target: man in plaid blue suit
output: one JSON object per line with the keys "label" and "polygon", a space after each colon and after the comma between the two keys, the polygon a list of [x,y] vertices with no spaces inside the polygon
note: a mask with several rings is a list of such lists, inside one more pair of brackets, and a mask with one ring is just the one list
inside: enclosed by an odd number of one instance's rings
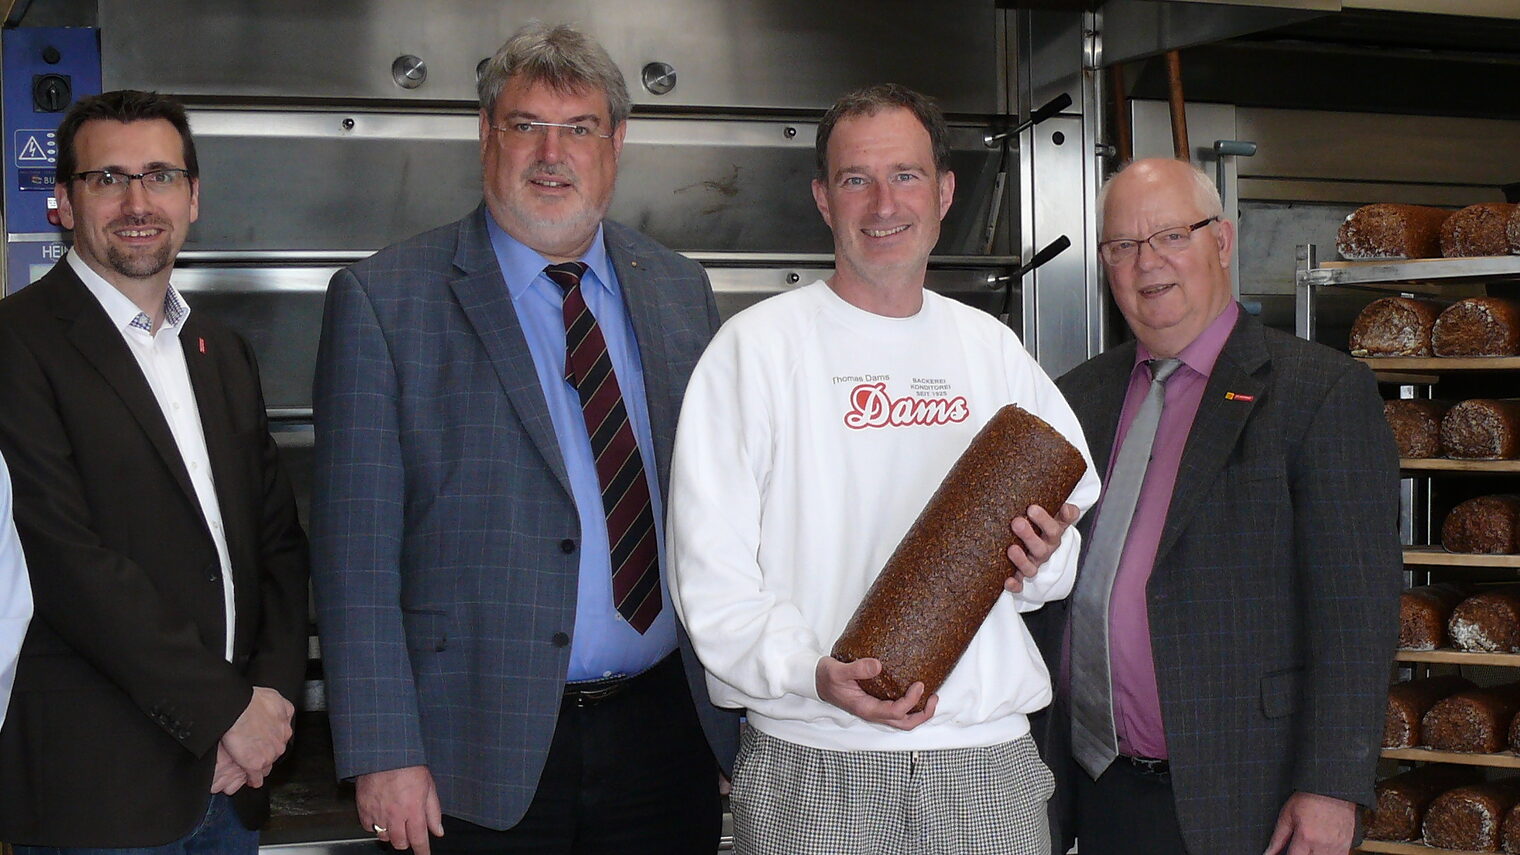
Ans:
{"label": "man in plaid blue suit", "polygon": [[710,705],[696,661],[671,609],[663,578],[641,575],[642,607],[620,610],[612,571],[623,563],[621,517],[604,504],[599,433],[565,373],[570,323],[571,286],[593,318],[626,419],[618,430],[637,451],[616,490],[647,480],[646,533],[663,545],[662,505],[677,414],[690,370],[719,322],[704,270],[625,226],[603,219],[612,195],[630,104],[622,76],[600,45],[573,29],[534,24],[516,33],[487,64],[479,83],[484,203],[462,220],[395,245],[336,275],[330,285],[316,384],[316,477],[313,512],[314,580],[339,776],[356,778],[359,820],[398,850],[712,853],[719,839],[718,770],[733,758],[737,715]]}

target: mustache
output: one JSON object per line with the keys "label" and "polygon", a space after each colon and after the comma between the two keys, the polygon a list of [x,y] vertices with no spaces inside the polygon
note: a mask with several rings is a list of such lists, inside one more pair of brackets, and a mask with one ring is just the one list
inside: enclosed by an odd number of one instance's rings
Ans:
{"label": "mustache", "polygon": [[565,162],[551,163],[536,161],[526,167],[522,174],[523,181],[530,180],[534,178],[550,178],[563,179],[573,184],[578,184],[578,177],[572,167]]}
{"label": "mustache", "polygon": [[170,230],[170,224],[161,217],[153,216],[143,216],[127,215],[111,220],[107,225],[108,230],[116,230],[124,228],[133,228],[152,227]]}

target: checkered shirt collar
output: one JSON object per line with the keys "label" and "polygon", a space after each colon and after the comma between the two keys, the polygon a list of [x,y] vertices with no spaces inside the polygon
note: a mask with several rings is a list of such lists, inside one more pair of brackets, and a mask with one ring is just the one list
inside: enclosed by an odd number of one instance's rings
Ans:
{"label": "checkered shirt collar", "polygon": [[[123,331],[134,329],[152,334],[151,319],[128,298],[91,268],[71,249],[66,257],[71,268],[104,309],[114,326]],[[164,300],[165,328],[176,336],[192,311],[172,283],[167,288]]]}

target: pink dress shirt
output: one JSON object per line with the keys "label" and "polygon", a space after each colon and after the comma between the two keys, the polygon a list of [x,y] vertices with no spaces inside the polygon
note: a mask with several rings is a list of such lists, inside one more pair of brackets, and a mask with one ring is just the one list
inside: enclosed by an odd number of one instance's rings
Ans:
{"label": "pink dress shirt", "polygon": [[[1167,380],[1165,402],[1146,475],[1116,573],[1110,607],[1110,645],[1115,721],[1120,754],[1151,758],[1169,757],[1160,708],[1150,637],[1146,591],[1165,523],[1183,451],[1208,379],[1238,317],[1240,309],[1233,301],[1200,335],[1177,355],[1185,363]],[[1150,374],[1143,364],[1154,356],[1141,344],[1138,348],[1110,459],[1110,469],[1150,385]]]}

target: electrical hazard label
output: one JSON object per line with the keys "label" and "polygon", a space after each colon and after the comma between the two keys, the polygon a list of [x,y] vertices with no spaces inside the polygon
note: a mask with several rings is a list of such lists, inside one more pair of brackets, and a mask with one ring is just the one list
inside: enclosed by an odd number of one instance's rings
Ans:
{"label": "electrical hazard label", "polygon": [[56,131],[44,129],[19,129],[14,134],[15,167],[20,168],[53,166],[56,160],[57,152]]}

